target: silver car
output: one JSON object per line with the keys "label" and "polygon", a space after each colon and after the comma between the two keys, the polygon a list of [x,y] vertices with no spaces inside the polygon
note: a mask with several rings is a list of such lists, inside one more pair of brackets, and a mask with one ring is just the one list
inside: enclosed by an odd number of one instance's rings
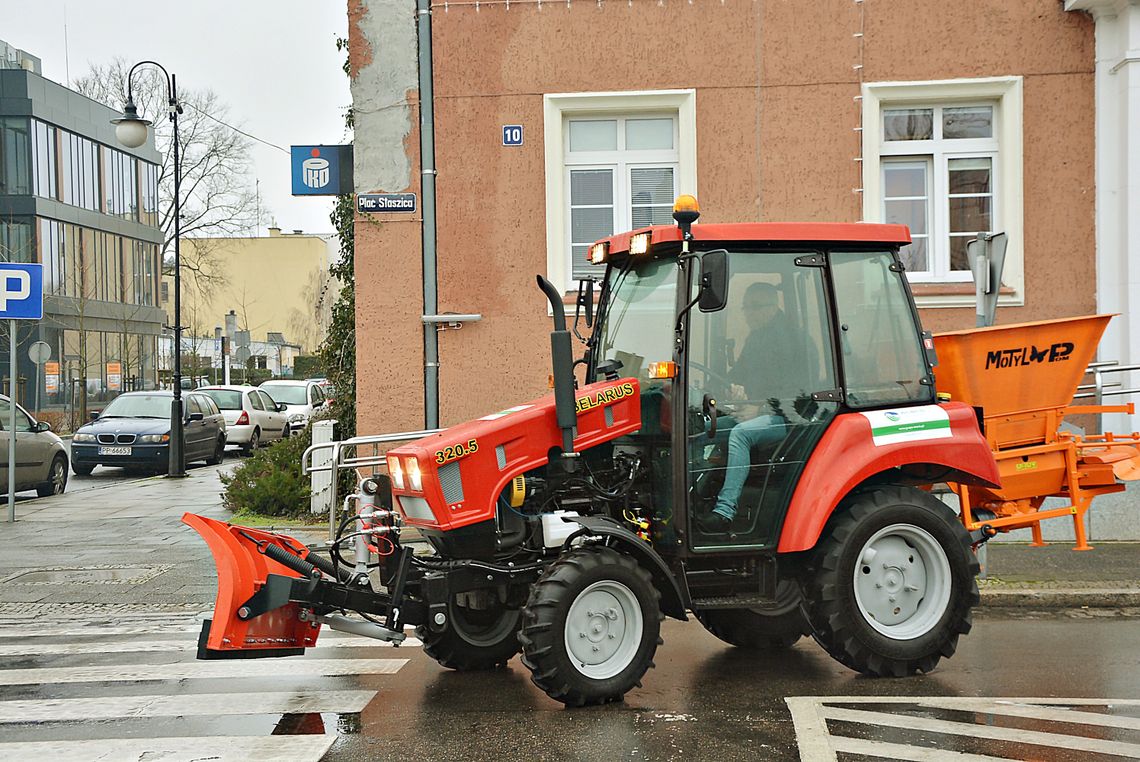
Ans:
{"label": "silver car", "polygon": [[[68,457],[66,448],[60,438],[52,432],[49,423],[36,421],[21,407],[16,404],[16,466],[15,487],[17,492],[35,489],[40,497],[64,493],[68,476]],[[8,397],[0,395],[0,493],[7,494],[10,433],[11,405]]]}

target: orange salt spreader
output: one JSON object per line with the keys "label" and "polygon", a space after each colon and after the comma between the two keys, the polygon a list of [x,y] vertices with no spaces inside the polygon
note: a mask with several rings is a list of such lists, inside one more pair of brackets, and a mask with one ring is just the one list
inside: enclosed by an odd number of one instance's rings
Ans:
{"label": "orange salt spreader", "polygon": [[[960,498],[962,520],[970,532],[988,526],[997,532],[1030,527],[1034,545],[1043,545],[1040,521],[1067,516],[1074,520],[1075,550],[1090,550],[1082,518],[1096,496],[1125,490],[1119,480],[1140,479],[1140,435],[1117,436],[1111,433],[1081,436],[1060,429],[1063,418],[1070,415],[1135,412],[1133,403],[1118,405],[1071,405],[1081,380],[1112,315],[1097,315],[972,329],[935,335],[934,341],[939,360],[936,375],[938,391],[979,408],[985,435],[1000,470],[1001,489],[955,483],[948,485]],[[1065,499],[1067,506],[1042,509],[1048,497]]]}

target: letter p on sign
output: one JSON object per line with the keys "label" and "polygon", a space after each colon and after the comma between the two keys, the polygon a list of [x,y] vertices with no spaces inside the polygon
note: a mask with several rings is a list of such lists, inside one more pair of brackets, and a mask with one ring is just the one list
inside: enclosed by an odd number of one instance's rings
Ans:
{"label": "letter p on sign", "polygon": [[0,291],[0,311],[8,311],[8,301],[22,301],[28,298],[31,292],[31,278],[28,272],[21,270],[10,270],[2,273],[3,287]]}

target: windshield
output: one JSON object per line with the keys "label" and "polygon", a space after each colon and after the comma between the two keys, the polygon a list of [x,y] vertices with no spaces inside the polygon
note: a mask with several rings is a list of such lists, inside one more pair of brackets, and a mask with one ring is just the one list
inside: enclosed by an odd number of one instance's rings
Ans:
{"label": "windshield", "polygon": [[676,292],[677,265],[674,259],[652,261],[624,272],[614,272],[611,276],[610,297],[598,347],[598,366],[614,360],[621,363],[617,373],[623,377],[636,377],[643,382],[648,382],[648,366],[650,362],[670,361],[673,357],[673,334]]}
{"label": "windshield", "polygon": [[302,385],[266,385],[262,387],[276,402],[283,403],[290,405],[304,405],[308,404],[307,386]]}
{"label": "windshield", "polygon": [[101,418],[114,417],[129,417],[165,419],[170,417],[172,396],[168,395],[133,394],[120,396],[109,403],[100,416]]}
{"label": "windshield", "polygon": [[204,394],[212,398],[221,410],[239,410],[243,409],[242,402],[242,392],[231,390],[199,390]]}

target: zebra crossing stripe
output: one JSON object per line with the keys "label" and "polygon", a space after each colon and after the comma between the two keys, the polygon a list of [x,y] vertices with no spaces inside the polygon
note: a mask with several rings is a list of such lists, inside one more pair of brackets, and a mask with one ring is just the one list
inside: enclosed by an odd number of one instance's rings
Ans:
{"label": "zebra crossing stripe", "polygon": [[[1008,758],[968,753],[879,741],[847,737],[834,737],[834,751],[850,754],[910,762],[1009,762]],[[809,760],[805,755],[802,760]]]}
{"label": "zebra crossing stripe", "polygon": [[216,678],[229,679],[274,676],[338,676],[362,674],[395,674],[407,663],[408,659],[305,659],[279,659],[269,668],[258,660],[195,661],[170,664],[57,668],[0,669],[0,685],[57,684],[95,682],[133,682]]}
{"label": "zebra crossing stripe", "polygon": [[[1133,730],[1140,730],[1140,718],[1099,714],[1039,704],[1027,704],[1019,703],[1015,700],[995,700],[988,702],[973,701],[966,707],[956,702],[937,699],[923,699],[919,706],[942,709],[960,710],[964,708],[975,712],[1039,720]],[[1097,705],[1104,705],[1110,702],[1102,700]]]}
{"label": "zebra crossing stripe", "polygon": [[327,713],[360,713],[376,695],[376,691],[297,691],[293,692],[276,692],[164,695],[0,701],[0,724],[14,724],[184,716]]}
{"label": "zebra crossing stripe", "polygon": [[[1140,718],[1083,711],[1079,707],[1140,707],[1140,699],[1078,698],[1026,698],[862,696],[829,696],[824,697],[789,697],[785,699],[792,716],[802,762],[836,762],[838,753],[885,759],[921,762],[963,762],[1004,759],[980,754],[971,754],[899,742],[854,737],[829,730],[828,721],[930,734],[958,736],[1024,745],[1134,758],[1140,758],[1140,744],[1065,733],[1049,731],[1049,723],[1140,731]],[[905,711],[922,708],[973,713],[984,716],[1004,716],[1030,719],[1046,724],[1033,730],[999,726],[967,720],[956,721],[917,716]],[[875,705],[866,709],[850,708],[858,705]]]}
{"label": "zebra crossing stripe", "polygon": [[[8,645],[0,644],[0,657],[75,655],[85,655],[99,653],[164,652],[176,653],[197,651],[197,641],[190,638],[165,640],[77,643],[31,643],[16,645]],[[324,648],[349,648],[392,647],[391,643],[368,638],[355,637],[347,638],[326,638],[322,636],[315,647],[309,650]],[[399,647],[416,647],[422,645],[418,639],[408,637]]]}
{"label": "zebra crossing stripe", "polygon": [[1140,756],[1140,745],[1065,734],[982,725],[968,722],[958,722],[874,711],[848,709],[823,705],[820,711],[825,719],[908,730],[970,737],[1092,752],[1110,755],[1133,757]]}
{"label": "zebra crossing stripe", "polygon": [[119,762],[125,759],[160,759],[164,762],[188,762],[207,759],[213,762],[278,762],[283,759],[292,762],[319,762],[337,739],[336,734],[256,737],[245,736],[179,737],[140,739],[112,739],[0,743],[0,759],[50,759],[54,762]]}

